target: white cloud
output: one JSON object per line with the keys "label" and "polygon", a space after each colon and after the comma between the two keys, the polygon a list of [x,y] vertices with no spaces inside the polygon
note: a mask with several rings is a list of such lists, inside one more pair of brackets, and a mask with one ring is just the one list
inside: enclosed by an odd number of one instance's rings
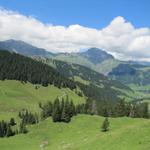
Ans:
{"label": "white cloud", "polygon": [[81,49],[85,48],[96,47],[103,49],[113,54],[118,58],[123,59],[127,59],[150,60],[150,28],[135,28],[130,22],[126,22],[124,18],[120,16],[116,17],[109,25],[102,29],[97,29],[84,27],[79,25],[70,25],[69,27],[59,26],[54,26],[50,24],[44,24],[38,20],[30,16],[26,16],[22,15],[17,12],[9,11],[4,9],[0,9],[0,40],[14,39],[18,40],[22,40],[36,46],[44,48],[50,51],[57,52],[77,52]]}

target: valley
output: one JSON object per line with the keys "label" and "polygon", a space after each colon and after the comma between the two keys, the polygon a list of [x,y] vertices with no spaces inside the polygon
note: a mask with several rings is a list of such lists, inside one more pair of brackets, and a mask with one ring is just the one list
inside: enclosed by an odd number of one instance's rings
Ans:
{"label": "valley", "polygon": [[[26,57],[15,52],[8,52],[3,49],[0,52],[0,119],[9,122],[10,118],[14,118],[16,123],[17,124],[10,128],[15,132],[15,135],[7,137],[0,138],[0,147],[4,150],[27,150],[25,149],[34,150],[40,149],[49,150],[53,149],[60,150],[85,150],[89,149],[98,150],[126,150],[132,148],[132,150],[149,150],[149,138],[148,134],[150,131],[149,123],[150,125],[149,116],[150,104],[149,67],[141,64],[136,64],[129,62],[125,62],[117,60],[110,55],[98,49],[91,49],[84,53],[70,54],[53,54],[49,56],[41,55],[34,55],[28,54]],[[20,126],[23,120],[19,115],[19,112],[28,110],[31,115],[37,114],[38,121],[32,124],[32,120],[26,121],[25,125],[27,132],[21,133]],[[67,106],[66,98],[72,101],[75,106],[75,112],[67,122],[63,121],[64,110]],[[108,132],[102,132],[101,127],[104,119],[108,117],[110,125]],[[103,58],[101,60],[100,57],[96,58],[95,55],[99,55]],[[57,118],[61,113],[61,119]],[[53,109],[49,110],[52,104]],[[45,116],[43,119],[42,114],[43,112]],[[63,104],[62,100],[65,100],[65,104]],[[26,44],[21,42],[21,45]]]}
{"label": "valley", "polygon": [[0,150],[150,150],[150,21],[149,17],[150,11],[150,0],[46,0],[11,0],[0,0],[0,104]]}

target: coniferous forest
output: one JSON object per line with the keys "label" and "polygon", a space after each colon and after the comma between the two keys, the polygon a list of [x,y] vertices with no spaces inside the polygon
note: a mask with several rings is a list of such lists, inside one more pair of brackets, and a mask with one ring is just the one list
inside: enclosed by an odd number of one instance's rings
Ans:
{"label": "coniferous forest", "polygon": [[[4,120],[0,121],[0,137],[5,137],[14,136],[15,134],[19,134],[24,133],[24,134],[28,133],[26,126],[27,125],[40,123],[38,122],[41,121],[50,117],[52,118],[53,122],[63,122],[68,123],[70,122],[72,117],[81,114],[98,115],[106,117],[122,117],[127,116],[125,117],[140,118],[149,118],[150,116],[149,117],[148,103],[138,103],[126,102],[123,100],[119,100],[115,103],[109,104],[103,103],[99,103],[95,101],[89,100],[87,100],[85,104],[81,104],[75,105],[71,99],[67,96],[65,97],[67,98],[61,98],[63,99],[56,98],[53,103],[50,101],[44,104],[43,105],[40,101],[39,106],[41,110],[40,116],[36,113],[32,113],[27,110],[24,110],[20,111],[18,115],[21,120],[20,122],[19,129],[15,130],[11,128],[16,125],[14,118],[11,118],[9,122],[4,121]],[[105,128],[105,121],[103,125]],[[108,129],[104,129],[102,130],[106,130]]]}
{"label": "coniferous forest", "polygon": [[48,84],[52,84],[57,87],[61,88],[62,87],[67,87],[71,89],[77,88],[76,87],[76,85],[70,80],[66,78],[61,75],[51,67],[48,66],[42,63],[36,61],[32,59],[18,54],[0,50],[0,80],[6,80],[4,79],[13,80],[18,80],[24,82],[30,82],[34,84],[42,84],[43,86],[47,86]]}
{"label": "coniferous forest", "polygon": [[[12,127],[17,125],[14,118],[11,118],[9,122],[2,120],[0,123],[0,137],[7,137],[22,133],[29,133],[26,126],[32,124],[36,124],[45,119],[51,117],[54,122],[62,122],[69,123],[72,117],[81,114],[98,115],[106,117],[124,117],[122,116],[137,118],[149,118],[148,103],[138,102],[134,101],[128,102],[116,96],[120,93],[116,93],[109,91],[109,84],[103,89],[93,84],[85,85],[79,82],[76,82],[67,78],[63,76],[64,72],[60,73],[51,67],[41,62],[36,61],[32,59],[15,53],[11,53],[6,51],[0,51],[0,80],[20,80],[23,84],[27,82],[31,82],[33,84],[40,84],[43,86],[48,86],[48,84],[52,84],[59,88],[66,87],[72,90],[76,89],[75,90],[76,94],[82,97],[84,94],[86,97],[86,103],[80,104],[75,105],[69,96],[65,96],[67,97],[61,99],[57,97],[53,102],[49,101],[49,102],[43,104],[42,102],[39,103],[39,107],[42,111],[38,113],[32,113],[26,109],[20,110],[18,115],[20,119],[19,128],[15,129]],[[95,77],[98,83],[98,74],[96,74]],[[76,87],[80,87],[81,91],[77,91]],[[103,126],[107,125],[107,120],[105,120]],[[35,86],[35,89],[38,90],[38,86]],[[83,71],[89,71],[84,68]],[[107,128],[103,129],[107,131]],[[87,76],[85,79],[89,78]]]}

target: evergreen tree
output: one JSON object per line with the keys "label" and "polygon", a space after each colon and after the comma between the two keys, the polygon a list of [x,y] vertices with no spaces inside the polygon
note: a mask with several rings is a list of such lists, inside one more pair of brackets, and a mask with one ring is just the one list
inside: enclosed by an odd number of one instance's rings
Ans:
{"label": "evergreen tree", "polygon": [[9,124],[12,126],[16,125],[15,119],[13,118],[11,118]]}
{"label": "evergreen tree", "polygon": [[104,132],[108,131],[109,129],[109,122],[107,116],[103,122],[102,126],[101,127],[101,131]]}
{"label": "evergreen tree", "polygon": [[7,123],[7,128],[6,137],[9,137],[14,135],[15,134],[12,130],[10,125],[8,124]]}
{"label": "evergreen tree", "polygon": [[15,131],[14,133],[11,128],[10,123],[8,123],[3,120],[1,121],[0,122],[0,137],[7,137],[15,135]]}
{"label": "evergreen tree", "polygon": [[149,110],[148,103],[143,103],[144,106],[143,111],[143,118],[149,118]]}
{"label": "evergreen tree", "polygon": [[76,115],[75,108],[75,106],[72,100],[71,99],[69,106],[70,104],[69,109],[69,116],[72,117],[74,115]]}
{"label": "evergreen tree", "polygon": [[27,110],[21,112],[19,112],[19,116],[22,120],[23,124],[35,124],[39,122],[38,115],[36,114],[37,113],[33,114]]}
{"label": "evergreen tree", "polygon": [[61,121],[61,112],[59,99],[57,98],[54,102],[53,109],[52,118],[54,122],[58,122]]}
{"label": "evergreen tree", "polygon": [[22,121],[20,124],[19,133],[21,133],[26,134],[28,131],[24,123]]}
{"label": "evergreen tree", "polygon": [[62,112],[61,119],[62,121],[67,123],[71,121],[71,117],[70,116],[68,111],[67,113],[67,109],[66,105],[65,105]]}
{"label": "evergreen tree", "polygon": [[121,99],[121,100],[118,101],[116,107],[116,116],[123,117],[121,116],[125,116],[126,112],[125,105],[125,101]]}

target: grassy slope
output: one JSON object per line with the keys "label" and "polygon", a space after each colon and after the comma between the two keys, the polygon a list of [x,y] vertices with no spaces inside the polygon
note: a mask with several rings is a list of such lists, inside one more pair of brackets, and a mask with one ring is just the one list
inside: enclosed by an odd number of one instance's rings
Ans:
{"label": "grassy slope", "polygon": [[73,54],[68,55],[62,54],[60,55],[56,55],[58,56],[54,57],[55,59],[68,62],[81,65],[85,66],[96,71],[100,73],[106,74],[110,72],[111,70],[119,65],[119,63],[122,63],[118,60],[114,59],[110,59],[106,60],[101,63],[97,64],[92,63],[92,62],[85,58],[84,57]]}
{"label": "grassy slope", "polygon": [[109,59],[107,60],[106,60],[101,63],[96,65],[96,70],[98,70],[98,72],[99,72],[106,75],[111,71],[112,71],[112,69],[118,66],[118,65],[122,62],[116,59]]}
{"label": "grassy slope", "polygon": [[141,86],[134,84],[130,84],[130,86],[129,84],[130,88],[134,90],[134,95],[131,94],[130,96],[136,98],[134,99],[138,99],[142,101],[143,102],[148,102],[149,104],[149,112],[150,110],[150,85],[141,85]]}
{"label": "grassy slope", "polygon": [[61,55],[57,55],[57,56],[53,58],[55,59],[68,62],[75,64],[83,65],[84,66],[88,66],[90,68],[94,68],[94,64],[87,59],[83,57],[73,54],[68,55],[60,54]]}
{"label": "grassy slope", "polygon": [[[23,84],[18,81],[13,81],[7,80],[5,81],[0,81],[0,120],[2,119],[9,118],[14,115],[16,115],[16,113],[23,108],[27,108],[33,111],[39,111],[38,104],[39,102],[43,102],[52,101],[57,97],[65,95],[63,94],[68,94],[70,98],[72,98],[75,104],[85,102],[85,99],[83,97],[79,97],[79,96],[74,93],[76,92],[74,92],[69,89],[60,89],[53,86],[44,87],[40,86],[40,88],[36,90],[35,87],[36,86],[29,83],[25,84]],[[4,114],[5,112],[5,116]]]}
{"label": "grassy slope", "polygon": [[67,124],[63,123],[52,123],[50,118],[34,126],[27,127],[31,131],[26,135],[18,135],[14,137],[0,139],[0,146],[2,150],[40,150],[40,145],[44,141],[48,141],[48,145],[43,150],[132,150],[150,150],[150,141],[149,137],[150,129],[150,120],[142,119],[137,119],[125,118],[127,117],[122,118],[110,119],[110,131],[106,133],[102,133],[100,130],[100,127],[104,118],[96,116],[78,115],[72,119],[71,123]]}

